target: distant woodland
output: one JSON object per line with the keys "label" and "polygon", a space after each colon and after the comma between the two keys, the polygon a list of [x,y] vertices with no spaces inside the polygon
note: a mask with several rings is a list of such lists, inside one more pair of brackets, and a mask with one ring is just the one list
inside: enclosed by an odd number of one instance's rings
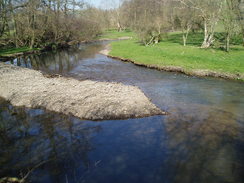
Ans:
{"label": "distant woodland", "polygon": [[[105,30],[112,29],[117,29],[117,31],[122,31],[126,29],[130,29],[136,33],[141,42],[145,45],[158,44],[167,33],[177,31],[181,31],[183,45],[187,44],[188,36],[190,32],[202,32],[203,38],[201,48],[207,48],[215,43],[215,34],[220,32],[222,36],[221,42],[224,42],[226,51],[230,50],[229,49],[230,40],[235,37],[239,37],[244,46],[244,0],[121,0],[111,9],[105,9],[94,7],[80,0],[0,0],[0,48],[19,47],[39,48],[54,47],[71,44],[77,42],[94,39]],[[111,0],[111,4],[116,3]]]}

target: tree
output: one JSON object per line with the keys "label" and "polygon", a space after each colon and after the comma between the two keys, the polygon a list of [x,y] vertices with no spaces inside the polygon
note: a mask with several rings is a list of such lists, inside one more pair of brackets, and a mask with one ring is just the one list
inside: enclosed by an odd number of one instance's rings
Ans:
{"label": "tree", "polygon": [[[38,47],[42,48],[45,47],[53,47],[68,45],[71,41],[76,42],[94,37],[100,32],[98,17],[94,16],[88,18],[84,14],[88,12],[89,7],[81,0],[7,0],[0,0],[0,47],[5,47],[14,46],[18,47],[23,46],[27,46],[31,48]],[[95,11],[95,9],[90,9],[91,11]]]}
{"label": "tree", "polygon": [[171,24],[170,23],[170,8],[169,3],[172,1],[166,0],[131,0],[127,6],[127,10],[129,10],[127,13],[129,23],[128,24],[138,35],[142,42],[146,45],[154,44],[159,42],[163,33],[170,29]]}
{"label": "tree", "polygon": [[243,40],[243,47],[244,45],[244,0],[231,0],[231,4],[235,13],[237,17],[237,19],[239,23],[239,25],[241,29]]}
{"label": "tree", "polygon": [[234,33],[237,32],[237,25],[238,27],[237,17],[235,13],[235,7],[233,5],[232,0],[224,0],[224,3],[221,15],[221,20],[223,23],[225,31],[225,49],[228,53],[230,49],[230,40]]}
{"label": "tree", "polygon": [[182,33],[183,45],[186,46],[186,44],[189,33],[193,27],[195,22],[196,16],[196,10],[184,5],[185,4],[181,3],[181,6],[176,9],[178,9],[177,14],[177,18],[179,26],[181,29]]}
{"label": "tree", "polygon": [[214,37],[215,29],[220,17],[221,9],[222,11],[223,1],[221,0],[179,0],[183,5],[189,8],[196,10],[199,17],[202,18],[203,22],[204,30],[204,39],[201,47],[203,48],[207,48],[211,46],[212,45],[214,41]]}
{"label": "tree", "polygon": [[111,0],[107,1],[107,7],[110,7],[111,9],[110,13],[111,15],[111,20],[117,29],[118,32],[120,32],[124,29],[126,28],[124,28],[123,19],[123,15],[124,11],[123,13],[124,8],[123,7],[125,6],[123,6],[125,2],[124,0]]}

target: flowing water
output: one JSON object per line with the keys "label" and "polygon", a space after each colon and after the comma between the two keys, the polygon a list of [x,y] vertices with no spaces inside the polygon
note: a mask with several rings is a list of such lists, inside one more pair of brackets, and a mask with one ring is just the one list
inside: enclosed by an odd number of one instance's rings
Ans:
{"label": "flowing water", "polygon": [[0,177],[22,177],[29,171],[28,181],[32,182],[49,183],[53,182],[62,183],[188,183],[244,183],[244,84],[239,82],[220,80],[222,79],[189,77],[185,75],[152,70],[108,58],[98,53],[107,42],[80,45],[80,47],[59,51],[55,53],[45,53],[20,58],[6,62],[13,64],[42,71],[49,74],[58,74],[82,80],[87,79],[102,81],[119,82],[130,85],[136,85],[158,106],[170,114],[166,116],[155,116],[139,119],[103,121],[96,122],[90,121],[84,121],[76,118],[39,109],[30,109],[12,106],[6,101],[0,99]]}

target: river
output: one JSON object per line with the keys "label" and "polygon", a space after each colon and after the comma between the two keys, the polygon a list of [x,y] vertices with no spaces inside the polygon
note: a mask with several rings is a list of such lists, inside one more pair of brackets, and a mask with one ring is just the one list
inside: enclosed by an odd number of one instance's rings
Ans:
{"label": "river", "polygon": [[39,183],[119,183],[228,183],[244,183],[244,83],[213,78],[203,78],[191,77],[181,74],[158,71],[136,66],[130,63],[123,62],[109,58],[98,53],[106,46],[107,42],[98,42],[89,44],[82,44],[75,48],[53,52],[48,52],[37,55],[31,55],[8,61],[7,63],[43,71],[48,74],[57,74],[82,80],[87,79],[101,81],[120,82],[125,84],[138,86],[151,100],[155,104],[170,114],[163,116],[155,116],[138,119],[99,121],[85,121],[77,118],[39,109],[31,109],[20,107],[14,107],[4,100],[0,98],[0,177],[20,177],[31,171],[28,181]]}

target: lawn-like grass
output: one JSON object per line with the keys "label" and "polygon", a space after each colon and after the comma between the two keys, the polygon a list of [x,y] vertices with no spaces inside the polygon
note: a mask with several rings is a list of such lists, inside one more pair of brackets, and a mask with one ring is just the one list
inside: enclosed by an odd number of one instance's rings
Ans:
{"label": "lawn-like grass", "polygon": [[[155,65],[159,67],[170,66],[175,66],[183,68],[186,71],[203,70],[214,71],[219,73],[228,74],[232,74],[239,76],[244,74],[244,48],[240,45],[232,45],[229,54],[221,49],[221,43],[217,48],[203,49],[199,48],[200,45],[203,38],[201,33],[196,33],[189,36],[188,44],[186,47],[182,46],[181,33],[173,33],[165,37],[163,41],[158,44],[151,46],[144,46],[135,38],[131,40],[120,41],[111,43],[111,50],[110,55],[113,56],[132,60],[138,63],[150,65]],[[235,40],[233,38],[233,43]]]}
{"label": "lawn-like grass", "polygon": [[4,49],[0,49],[0,56],[4,56],[2,57],[6,56],[10,56],[14,54],[26,52],[35,50],[39,50],[37,49],[31,49],[28,47],[22,47],[18,48],[12,48]]}
{"label": "lawn-like grass", "polygon": [[98,36],[98,39],[116,39],[124,37],[135,37],[135,33],[129,30],[126,30],[119,32],[117,30],[113,29],[109,30],[106,31],[102,34]]}

